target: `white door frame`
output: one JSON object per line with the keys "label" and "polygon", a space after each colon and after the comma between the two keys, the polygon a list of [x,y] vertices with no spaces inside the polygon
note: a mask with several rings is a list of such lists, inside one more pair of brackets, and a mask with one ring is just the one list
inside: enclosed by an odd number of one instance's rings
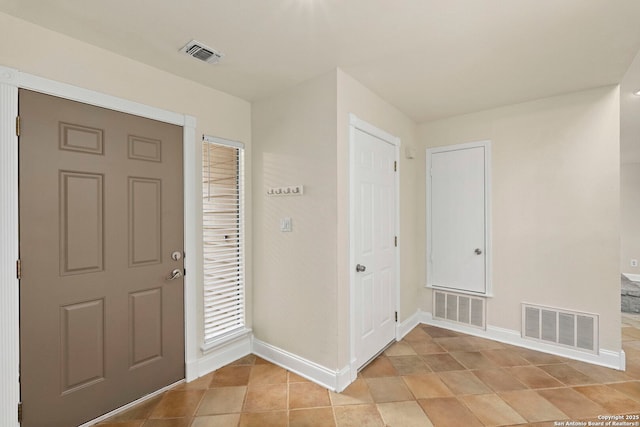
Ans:
{"label": "white door frame", "polygon": [[[492,265],[491,196],[491,140],[484,140],[473,142],[429,148],[426,151],[426,263],[427,267],[426,276],[426,287],[436,289],[449,290],[453,292],[492,297]],[[431,285],[430,269],[431,263],[430,258],[432,247],[431,234],[432,222],[431,208],[432,209],[430,196],[432,183],[431,171],[431,165],[432,155],[438,153],[472,148],[477,147],[484,147],[484,164],[485,176],[484,189],[485,195],[484,202],[485,224],[485,293],[480,293],[435,286]]]}
{"label": "white door frame", "polygon": [[[350,321],[350,382],[356,381],[358,366],[356,366],[356,351],[355,344],[356,340],[355,297],[356,293],[355,284],[356,277],[355,268],[356,263],[354,246],[355,238],[355,229],[354,225],[356,221],[354,206],[355,202],[351,194],[351,184],[354,179],[354,166],[353,168],[355,131],[360,130],[394,146],[397,169],[395,176],[395,234],[400,241],[400,227],[400,167],[399,156],[401,139],[381,130],[350,113],[349,118],[349,190],[350,194],[349,201],[349,235],[350,233],[349,255],[350,311],[349,315]],[[396,272],[395,277],[396,299],[396,311],[400,320],[400,244],[396,250]],[[395,338],[399,338],[398,322],[396,328]]]}
{"label": "white door frame", "polygon": [[[198,241],[194,227],[186,226],[201,221],[197,209],[197,190],[199,182],[196,175],[186,172],[200,169],[196,161],[195,117],[169,111],[28,74],[11,68],[0,66],[0,234],[2,238],[0,242],[0,346],[3,350],[0,361],[0,426],[18,427],[17,409],[20,398],[19,369],[19,282],[16,276],[16,262],[19,256],[18,164],[18,138],[16,134],[16,118],[18,114],[18,89],[25,89],[177,125],[183,127],[184,179],[184,249],[187,254],[196,254]],[[195,274],[185,275],[184,288],[185,322],[185,374],[187,381],[195,378],[198,373],[188,371],[189,361],[196,358],[197,341],[196,292]],[[186,271],[197,271],[198,260],[193,255],[184,258]]]}

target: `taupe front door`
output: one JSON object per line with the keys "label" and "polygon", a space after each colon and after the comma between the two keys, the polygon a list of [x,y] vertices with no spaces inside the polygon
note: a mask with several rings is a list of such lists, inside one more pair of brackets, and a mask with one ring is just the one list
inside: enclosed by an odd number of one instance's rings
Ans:
{"label": "taupe front door", "polygon": [[21,122],[20,147],[20,248],[23,274],[20,285],[21,392],[23,404],[23,427],[67,427],[79,425],[184,377],[183,250],[183,204],[182,127],[171,125],[21,89],[18,97]]}

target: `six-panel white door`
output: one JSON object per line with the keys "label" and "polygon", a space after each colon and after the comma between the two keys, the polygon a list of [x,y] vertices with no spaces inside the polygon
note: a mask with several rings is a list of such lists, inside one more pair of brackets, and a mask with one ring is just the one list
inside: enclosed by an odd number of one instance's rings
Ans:
{"label": "six-panel white door", "polygon": [[352,136],[352,172],[351,193],[352,201],[353,253],[354,285],[353,306],[355,364],[359,369],[395,339],[396,283],[396,253],[395,249],[396,195],[394,164],[396,157],[395,147],[390,143],[358,129],[354,129]]}

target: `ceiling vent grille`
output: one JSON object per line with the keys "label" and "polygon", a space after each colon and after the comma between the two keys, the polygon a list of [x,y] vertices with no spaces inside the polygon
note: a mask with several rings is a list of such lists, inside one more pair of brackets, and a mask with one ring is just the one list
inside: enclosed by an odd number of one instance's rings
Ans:
{"label": "ceiling vent grille", "polygon": [[195,40],[192,40],[184,46],[180,51],[188,55],[207,63],[214,64],[219,62],[223,58],[224,54],[199,42]]}
{"label": "ceiling vent grille", "polygon": [[598,354],[598,315],[529,304],[522,304],[522,336],[525,338]]}

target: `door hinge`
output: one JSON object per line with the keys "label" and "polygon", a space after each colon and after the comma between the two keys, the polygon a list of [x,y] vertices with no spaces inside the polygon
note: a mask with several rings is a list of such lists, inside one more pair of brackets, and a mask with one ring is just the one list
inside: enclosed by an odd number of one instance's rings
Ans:
{"label": "door hinge", "polygon": [[20,124],[20,116],[17,116],[16,119],[16,136],[20,136],[21,125]]}
{"label": "door hinge", "polygon": [[398,320],[398,313],[396,310],[395,315],[395,322],[399,321]]}
{"label": "door hinge", "polygon": [[394,244],[396,248],[398,245],[398,238],[396,235],[394,238]]}
{"label": "door hinge", "polygon": [[186,269],[187,268],[183,269],[183,277],[186,276],[187,272],[186,274]]}
{"label": "door hinge", "polygon": [[21,280],[21,261],[19,258],[16,262],[16,275],[18,280]]}
{"label": "door hinge", "polygon": [[18,405],[18,422],[21,423],[22,421],[22,410],[23,412],[22,406],[22,402],[19,402]]}
{"label": "door hinge", "polygon": [[394,172],[397,172],[397,161],[394,161]]}

